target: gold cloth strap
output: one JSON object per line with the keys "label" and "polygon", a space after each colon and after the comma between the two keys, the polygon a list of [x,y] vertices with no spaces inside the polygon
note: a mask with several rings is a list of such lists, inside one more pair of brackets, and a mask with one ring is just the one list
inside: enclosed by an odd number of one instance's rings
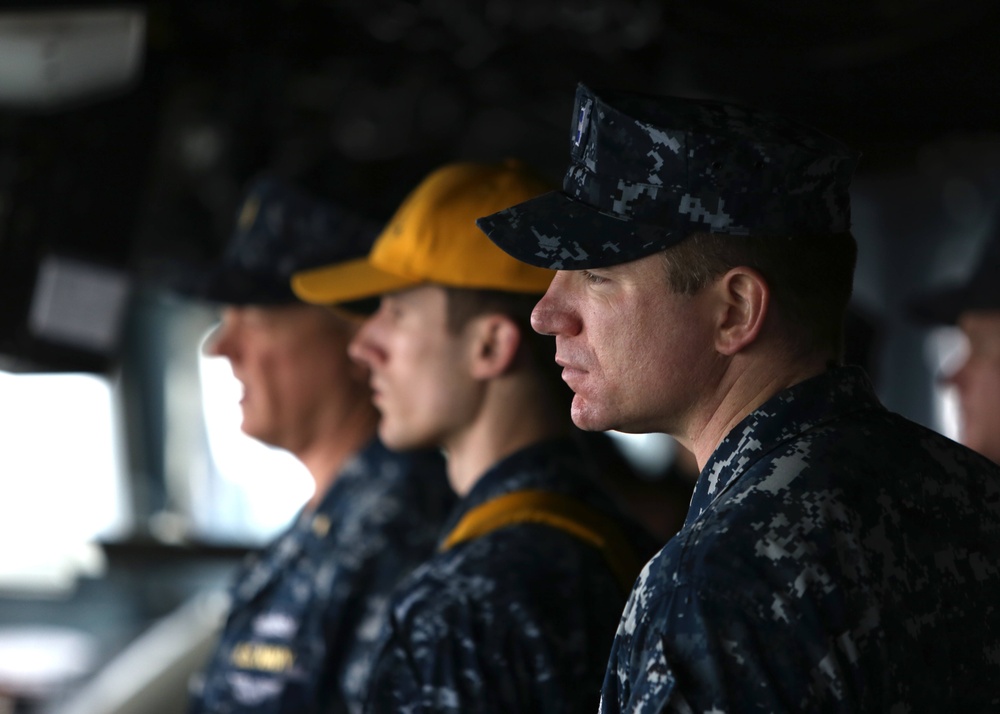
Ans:
{"label": "gold cloth strap", "polygon": [[633,584],[642,566],[623,534],[614,522],[603,514],[572,497],[541,490],[523,490],[513,492],[488,501],[470,510],[440,544],[439,551],[443,552],[460,543],[474,539],[504,527],[520,523],[538,523],[562,530],[596,548],[602,555],[626,593],[630,592]]}

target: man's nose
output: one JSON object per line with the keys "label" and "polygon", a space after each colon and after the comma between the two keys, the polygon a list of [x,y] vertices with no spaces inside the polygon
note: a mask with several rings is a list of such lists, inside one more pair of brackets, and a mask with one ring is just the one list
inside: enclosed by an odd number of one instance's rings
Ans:
{"label": "man's nose", "polygon": [[582,325],[577,312],[573,308],[567,283],[567,276],[563,271],[559,271],[554,278],[547,291],[536,305],[531,314],[531,324],[533,329],[540,334],[549,335],[572,336],[580,332]]}
{"label": "man's nose", "polygon": [[380,361],[384,353],[379,347],[376,338],[376,327],[375,322],[378,318],[377,312],[362,324],[348,345],[348,354],[351,359],[371,369],[376,362]]}
{"label": "man's nose", "polygon": [[205,337],[202,342],[201,350],[204,355],[211,357],[231,357],[232,351],[231,329],[224,320],[216,325]]}

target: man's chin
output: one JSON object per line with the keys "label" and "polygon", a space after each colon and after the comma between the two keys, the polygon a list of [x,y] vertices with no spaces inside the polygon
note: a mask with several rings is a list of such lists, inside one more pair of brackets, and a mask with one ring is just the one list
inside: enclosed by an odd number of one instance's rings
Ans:
{"label": "man's chin", "polygon": [[963,433],[960,442],[964,445],[989,459],[995,463],[1000,464],[1000,439],[990,439],[974,434]]}
{"label": "man's chin", "polygon": [[571,418],[574,424],[579,428],[586,431],[603,431],[616,428],[612,425],[607,425],[610,420],[597,409],[595,409],[592,403],[586,402],[576,395],[573,400],[571,408]]}
{"label": "man's chin", "polygon": [[663,431],[658,421],[646,419],[640,419],[635,415],[617,412],[590,401],[582,399],[577,394],[574,398],[571,409],[571,417],[574,424],[579,428],[586,431],[607,431],[611,430],[633,434],[643,434]]}
{"label": "man's chin", "polygon": [[244,424],[241,430],[247,436],[268,446],[276,448],[285,448],[277,437],[272,433],[263,429]]}
{"label": "man's chin", "polygon": [[433,444],[427,444],[411,435],[396,429],[392,429],[385,426],[384,419],[379,423],[378,432],[379,438],[384,446],[394,451],[408,451],[418,449],[431,448],[437,445]]}

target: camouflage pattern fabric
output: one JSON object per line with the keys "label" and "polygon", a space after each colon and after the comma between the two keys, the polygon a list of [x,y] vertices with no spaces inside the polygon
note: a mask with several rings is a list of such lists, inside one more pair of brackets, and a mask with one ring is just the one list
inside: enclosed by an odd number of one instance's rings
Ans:
{"label": "camouflage pattern fabric", "polygon": [[850,230],[849,184],[860,155],[849,147],[815,129],[771,113],[717,101],[650,96],[621,92],[595,92],[581,84],[577,89],[570,131],[570,161],[561,192],[551,192],[478,220],[477,225],[504,251],[524,262],[543,268],[570,270],[616,265],[658,252],[697,232],[737,235],[820,236]]}
{"label": "camouflage pattern fabric", "polygon": [[1000,704],[1000,469],[973,452],[882,408],[861,369],[837,368],[779,393],[735,427],[717,449],[700,476],[684,528],[646,565],[629,599],[612,649],[600,712],[728,714],[751,712],[996,712]]}
{"label": "camouflage pattern fabric", "polygon": [[[542,713],[593,712],[597,706],[608,652],[626,595],[598,549],[561,530],[547,525],[518,523],[456,545],[417,569],[395,594],[383,645],[378,657],[366,712],[391,714],[493,712]],[[446,533],[471,509],[510,492],[536,489],[570,496],[615,519],[643,563],[655,550],[655,543],[636,525],[617,512],[589,474],[590,463],[570,439],[539,443],[504,459],[480,479],[452,514]]]}
{"label": "camouflage pattern fabric", "polygon": [[222,255],[210,266],[181,263],[169,268],[164,278],[165,287],[178,294],[207,301],[235,305],[293,304],[299,302],[290,287],[293,273],[309,268],[366,256],[382,225],[352,213],[347,207],[316,198],[273,175],[262,174],[249,183],[236,217],[234,229]]}
{"label": "camouflage pattern fabric", "polygon": [[456,502],[436,453],[405,457],[389,452],[376,440],[346,465],[314,513],[303,513],[287,532],[241,570],[231,591],[233,605],[218,646],[192,696],[191,713],[309,713],[360,712],[372,661],[392,587],[434,551],[441,525]]}

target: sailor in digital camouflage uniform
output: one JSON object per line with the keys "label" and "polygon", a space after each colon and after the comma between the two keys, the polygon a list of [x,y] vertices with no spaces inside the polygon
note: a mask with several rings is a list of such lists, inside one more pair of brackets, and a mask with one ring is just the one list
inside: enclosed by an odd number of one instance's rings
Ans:
{"label": "sailor in digital camouflage uniform", "polygon": [[574,392],[573,421],[585,428],[669,432],[693,450],[702,469],[684,528],[644,567],[622,616],[604,683],[600,712],[654,713],[1000,711],[1000,471],[983,457],[882,408],[863,370],[837,365],[843,318],[851,290],[855,245],[849,230],[849,183],[856,161],[854,152],[815,130],[769,114],[720,103],[591,91],[580,85],[573,119],[570,166],[563,189],[481,219],[480,226],[506,251],[531,264],[560,270],[532,316],[535,329],[556,336],[557,358]]}
{"label": "sailor in digital camouflage uniform", "polygon": [[576,439],[566,410],[570,396],[552,362],[552,340],[533,334],[528,323],[530,310],[549,282],[553,272],[524,266],[496,249],[475,226],[475,217],[541,193],[546,187],[523,164],[508,162],[500,164],[452,163],[433,172],[407,197],[365,260],[299,273],[292,284],[300,298],[326,304],[382,294],[380,309],[368,319],[352,343],[350,353],[371,369],[375,403],[381,411],[379,434],[392,449],[439,445],[447,455],[449,481],[462,499],[447,523],[437,554],[405,581],[393,598],[391,614],[372,680],[367,712],[592,712],[597,705],[608,651],[625,598],[642,563],[656,550],[649,536],[619,511],[591,474],[595,461]]}
{"label": "sailor in digital camouflage uniform", "polygon": [[965,348],[962,363],[944,377],[944,383],[956,389],[959,409],[959,441],[1000,465],[1000,225],[994,225],[992,235],[978,256],[972,271],[961,283],[938,287],[911,300],[907,307],[911,317],[926,325],[956,325],[964,336]]}
{"label": "sailor in digital camouflage uniform", "polygon": [[433,550],[441,524],[454,502],[439,454],[401,456],[388,451],[377,439],[366,374],[347,359],[347,346],[361,319],[296,301],[289,284],[292,271],[331,260],[365,255],[378,229],[269,176],[251,184],[233,235],[221,261],[209,271],[189,271],[173,288],[187,295],[224,304],[223,319],[208,349],[227,358],[244,387],[242,430],[267,443],[288,449],[301,460],[316,480],[315,495],[284,534],[249,561],[234,578],[231,609],[214,653],[192,688],[191,713],[254,712],[358,712],[366,690],[376,638],[385,615],[389,590]]}

